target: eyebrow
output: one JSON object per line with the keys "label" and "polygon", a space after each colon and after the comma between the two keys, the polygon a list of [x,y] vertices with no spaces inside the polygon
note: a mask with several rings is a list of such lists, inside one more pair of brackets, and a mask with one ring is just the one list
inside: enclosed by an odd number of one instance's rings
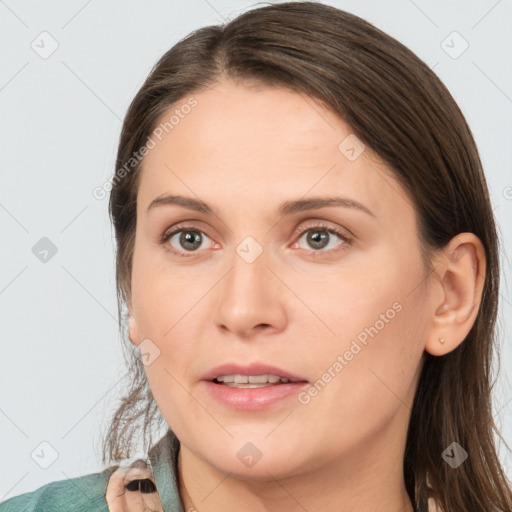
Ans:
{"label": "eyebrow", "polygon": [[[332,197],[324,197],[286,201],[282,203],[274,213],[281,217],[302,211],[318,209],[333,206],[338,206],[356,209],[374,217],[376,216],[363,204],[355,200],[338,196]],[[214,209],[204,202],[194,198],[176,195],[164,195],[156,198],[151,202],[147,209],[148,212],[155,207],[166,205],[177,205],[195,211],[206,214],[217,214]]]}

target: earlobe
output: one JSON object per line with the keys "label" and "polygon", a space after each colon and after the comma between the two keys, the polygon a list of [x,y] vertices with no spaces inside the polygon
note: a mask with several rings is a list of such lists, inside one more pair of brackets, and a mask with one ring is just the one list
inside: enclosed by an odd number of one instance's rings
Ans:
{"label": "earlobe", "polygon": [[461,233],[452,239],[442,252],[438,262],[436,275],[438,280],[437,284],[441,289],[442,300],[434,305],[435,309],[432,315],[426,341],[425,350],[431,354],[438,356],[447,354],[459,346],[464,340],[470,331],[476,319],[481,301],[486,272],[485,251],[480,239],[472,233]]}
{"label": "earlobe", "polygon": [[137,325],[135,318],[131,315],[129,317],[129,336],[130,340],[134,345],[138,346],[139,342],[138,332]]}
{"label": "earlobe", "polygon": [[138,329],[136,320],[133,311],[131,304],[131,302],[128,306],[128,315],[129,333],[129,337],[131,342],[136,346],[138,346],[140,341],[139,340]]}

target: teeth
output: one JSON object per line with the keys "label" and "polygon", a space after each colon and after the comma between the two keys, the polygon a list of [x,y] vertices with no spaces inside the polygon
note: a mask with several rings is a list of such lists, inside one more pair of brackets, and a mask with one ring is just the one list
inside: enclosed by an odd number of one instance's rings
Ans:
{"label": "teeth", "polygon": [[259,388],[272,386],[275,384],[267,383],[260,383],[256,384],[256,383],[252,384],[248,383],[247,384],[243,383],[244,384],[231,383],[227,383],[226,386],[236,388],[242,389],[251,388]]}
{"label": "teeth", "polygon": [[[260,385],[265,384],[286,383],[290,382],[288,378],[281,377],[274,375],[262,374],[264,375],[252,375],[250,376],[237,374],[235,375],[222,375],[217,377],[216,379],[218,382],[222,382],[226,384],[255,384]],[[244,386],[247,387],[259,387],[257,386]]]}
{"label": "teeth", "polygon": [[267,383],[268,381],[268,375],[262,375],[258,376],[249,376],[248,378],[248,382],[251,383]]}

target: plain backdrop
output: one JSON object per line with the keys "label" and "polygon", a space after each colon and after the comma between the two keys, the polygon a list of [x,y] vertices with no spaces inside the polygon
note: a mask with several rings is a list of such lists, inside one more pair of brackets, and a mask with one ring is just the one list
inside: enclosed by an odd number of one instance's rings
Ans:
{"label": "plain backdrop", "polygon": [[[1,355],[0,360],[0,500],[34,489],[46,483],[101,470],[99,440],[107,418],[122,390],[120,379],[125,371],[117,326],[113,236],[107,212],[107,199],[96,199],[91,191],[111,178],[122,120],[129,104],[157,59],[180,39],[198,27],[221,23],[248,9],[258,2],[218,0],[129,1],[113,0],[24,1],[0,0],[0,262]],[[359,15],[405,44],[429,65],[450,90],[465,115],[479,147],[502,240],[501,252],[503,273],[499,324],[502,349],[501,371],[493,393],[496,420],[508,444],[512,447],[512,414],[511,367],[512,297],[509,290],[511,267],[507,255],[512,252],[512,30],[512,0],[431,1],[421,0],[366,1],[334,0],[326,3]],[[510,476],[512,466],[510,452],[500,444],[500,454]]]}

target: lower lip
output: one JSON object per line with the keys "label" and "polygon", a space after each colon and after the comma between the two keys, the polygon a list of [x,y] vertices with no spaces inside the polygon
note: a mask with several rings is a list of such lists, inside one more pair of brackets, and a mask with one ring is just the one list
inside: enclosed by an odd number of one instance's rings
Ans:
{"label": "lower lip", "polygon": [[256,388],[237,388],[215,383],[210,381],[204,381],[209,393],[219,402],[231,408],[242,410],[260,410],[265,409],[278,402],[285,399],[298,394],[302,390],[309,385],[307,382],[293,383],[286,383]]}

